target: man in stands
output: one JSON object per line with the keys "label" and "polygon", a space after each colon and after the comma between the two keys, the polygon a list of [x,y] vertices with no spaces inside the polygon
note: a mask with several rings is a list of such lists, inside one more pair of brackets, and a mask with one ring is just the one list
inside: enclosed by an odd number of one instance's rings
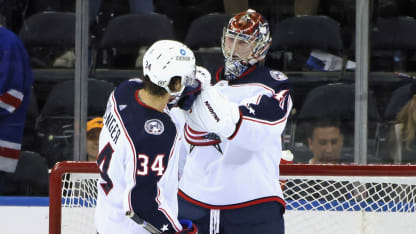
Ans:
{"label": "man in stands", "polygon": [[344,142],[344,137],[341,131],[340,123],[335,120],[326,120],[321,120],[314,122],[307,140],[309,149],[313,153],[313,157],[310,159],[309,163],[313,164],[328,163],[341,163],[341,152],[343,148]]}

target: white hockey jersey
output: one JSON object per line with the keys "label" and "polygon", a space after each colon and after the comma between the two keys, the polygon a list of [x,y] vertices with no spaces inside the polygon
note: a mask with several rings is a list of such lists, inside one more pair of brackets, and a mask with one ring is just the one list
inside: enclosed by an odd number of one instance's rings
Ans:
{"label": "white hockey jersey", "polygon": [[192,130],[185,124],[184,136],[186,140],[185,147],[188,153],[179,187],[179,195],[188,201],[203,207],[213,209],[230,209],[248,206],[266,202],[279,202],[285,205],[281,188],[278,182],[279,174],[279,164],[282,150],[281,135],[285,127],[292,105],[287,77],[283,73],[266,68],[253,66],[238,79],[230,81],[218,79],[222,71],[217,72],[217,79],[216,88],[231,101],[239,104],[241,117],[235,132],[229,139],[224,142],[208,133],[197,132]]}
{"label": "white hockey jersey", "polygon": [[99,155],[97,161],[101,176],[98,182],[98,194],[96,212],[95,216],[97,231],[101,234],[112,233],[149,233],[125,215],[127,211],[133,211],[142,219],[162,231],[169,231],[173,233],[182,229],[177,217],[178,210],[177,199],[178,177],[178,145],[180,141],[180,136],[177,132],[175,124],[167,113],[162,113],[146,105],[138,99],[138,92],[142,85],[138,80],[132,80],[121,83],[110,96],[104,116],[104,126],[101,132],[99,142]]}

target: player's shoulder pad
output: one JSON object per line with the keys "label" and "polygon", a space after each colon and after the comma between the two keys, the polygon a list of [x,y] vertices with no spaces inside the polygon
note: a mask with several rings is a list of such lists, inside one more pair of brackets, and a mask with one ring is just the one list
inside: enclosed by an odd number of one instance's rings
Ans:
{"label": "player's shoulder pad", "polygon": [[140,79],[136,78],[132,79],[126,80],[122,82],[117,86],[116,91],[117,92],[125,92],[129,90],[135,90],[139,89],[143,87],[143,83]]}
{"label": "player's shoulder pad", "polygon": [[263,84],[273,89],[277,92],[284,89],[289,89],[289,83],[287,75],[280,71],[271,69],[266,67],[260,67],[262,68],[258,70],[261,75]]}
{"label": "player's shoulder pad", "polygon": [[275,70],[269,70],[270,77],[275,80],[280,82],[287,81],[288,79],[288,77],[282,72]]}

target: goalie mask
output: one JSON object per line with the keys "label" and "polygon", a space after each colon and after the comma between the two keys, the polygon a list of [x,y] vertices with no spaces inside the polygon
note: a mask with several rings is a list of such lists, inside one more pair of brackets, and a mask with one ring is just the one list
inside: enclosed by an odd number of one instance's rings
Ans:
{"label": "goalie mask", "polygon": [[271,37],[268,23],[261,15],[254,10],[249,9],[246,11],[242,12],[231,18],[228,24],[223,30],[222,43],[222,49],[225,59],[225,79],[234,79],[240,76],[250,66],[264,59],[271,44]]}
{"label": "goalie mask", "polygon": [[[152,83],[164,88],[171,96],[179,96],[185,87],[193,83],[195,75],[195,58],[193,52],[185,45],[179,42],[171,40],[161,40],[153,44],[146,52],[143,58],[143,72],[145,76],[147,75]],[[169,88],[169,83],[173,77],[180,77],[182,86],[180,91],[175,92]]]}

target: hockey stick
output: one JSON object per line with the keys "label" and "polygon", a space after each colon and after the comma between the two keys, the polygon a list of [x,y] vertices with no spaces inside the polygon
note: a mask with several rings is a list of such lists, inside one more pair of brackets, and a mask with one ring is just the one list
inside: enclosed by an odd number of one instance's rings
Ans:
{"label": "hockey stick", "polygon": [[413,76],[405,73],[395,72],[395,74],[396,74],[398,78],[407,78],[414,79],[415,81],[416,77],[416,76]]}
{"label": "hockey stick", "polygon": [[132,211],[127,211],[126,214],[126,216],[130,217],[131,219],[141,226],[150,233],[153,234],[161,234],[162,232],[158,229],[152,225],[141,218],[136,214]]}

